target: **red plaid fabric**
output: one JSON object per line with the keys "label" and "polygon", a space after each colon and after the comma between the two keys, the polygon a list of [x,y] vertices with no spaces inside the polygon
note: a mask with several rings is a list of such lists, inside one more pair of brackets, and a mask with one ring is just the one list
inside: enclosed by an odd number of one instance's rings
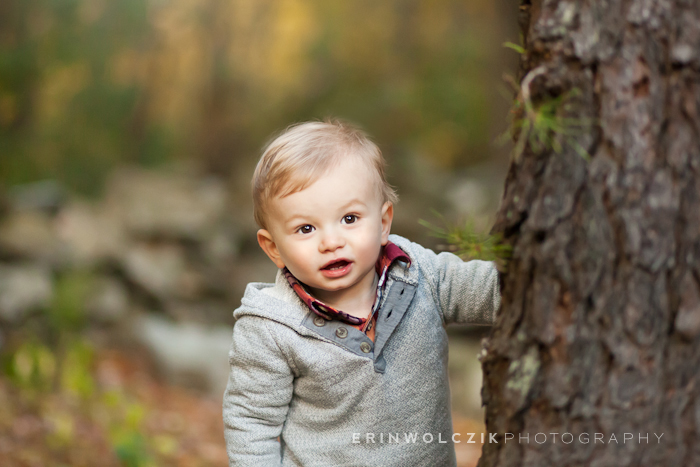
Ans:
{"label": "red plaid fabric", "polygon": [[[304,284],[297,280],[295,276],[285,267],[282,271],[292,288],[304,303],[318,315],[327,320],[337,319],[351,325],[364,325],[361,331],[365,332],[369,330],[371,322],[371,318],[361,318],[353,316],[332,307],[315,298],[306,291]],[[375,270],[379,276],[379,280],[377,286],[377,295],[373,306],[371,315],[373,316],[377,309],[386,280],[386,274],[389,268],[395,261],[400,260],[407,262],[410,266],[411,262],[410,258],[403,250],[393,243],[389,241],[381,250],[380,256],[375,265]]]}

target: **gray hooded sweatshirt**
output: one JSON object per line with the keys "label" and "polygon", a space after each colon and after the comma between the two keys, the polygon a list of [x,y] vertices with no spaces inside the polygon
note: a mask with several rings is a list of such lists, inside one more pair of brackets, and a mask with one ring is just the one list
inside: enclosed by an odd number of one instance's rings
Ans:
{"label": "gray hooded sweatshirt", "polygon": [[224,430],[230,466],[455,466],[455,459],[447,368],[448,342],[444,326],[451,323],[491,324],[500,305],[498,274],[493,263],[477,260],[466,262],[448,252],[437,254],[395,234],[388,237],[411,258],[411,264],[396,262],[388,271],[385,290],[380,303],[373,342],[362,332],[338,320],[326,321],[319,317],[299,298],[279,270],[275,283],[249,283],[240,307],[234,311],[233,339],[229,355],[230,374],[223,402]]}

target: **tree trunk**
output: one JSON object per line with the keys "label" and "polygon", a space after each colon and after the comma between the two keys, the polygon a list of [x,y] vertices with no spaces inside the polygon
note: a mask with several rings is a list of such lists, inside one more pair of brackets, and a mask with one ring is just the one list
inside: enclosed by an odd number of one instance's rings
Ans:
{"label": "tree trunk", "polygon": [[[556,145],[526,144],[521,155],[512,162],[494,231],[502,233],[514,251],[502,279],[502,309],[481,357],[485,378],[482,393],[486,411],[487,436],[479,466],[700,466],[700,183],[700,1],[694,0],[521,1],[522,25],[525,44],[521,73],[535,112],[540,104],[577,88],[579,96],[563,101],[556,115],[576,120],[560,120],[581,131],[567,137],[567,131],[554,131]],[[590,156],[589,160],[579,154],[582,147]],[[594,119],[595,123],[586,127],[585,119]]]}

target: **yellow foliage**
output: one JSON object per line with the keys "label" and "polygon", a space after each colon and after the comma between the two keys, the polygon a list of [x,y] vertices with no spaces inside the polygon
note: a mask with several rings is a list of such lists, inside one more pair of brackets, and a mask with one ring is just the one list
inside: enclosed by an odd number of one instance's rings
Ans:
{"label": "yellow foliage", "polygon": [[88,64],[83,62],[78,62],[73,64],[57,67],[47,67],[44,72],[41,86],[39,92],[37,115],[39,121],[46,124],[56,120],[65,118],[68,113],[67,108],[72,99],[90,82],[92,78]]}
{"label": "yellow foliage", "polygon": [[140,53],[132,49],[126,49],[121,51],[111,58],[109,65],[110,75],[113,82],[118,85],[127,86],[146,83],[149,70],[147,54]]}
{"label": "yellow foliage", "polygon": [[17,111],[17,104],[15,96],[9,94],[0,95],[0,126],[9,126],[16,119]]}
{"label": "yellow foliage", "polygon": [[75,434],[75,424],[72,416],[69,412],[53,410],[44,415],[44,420],[48,423],[51,428],[51,434],[47,438],[48,444],[54,447],[69,445],[73,441]]}

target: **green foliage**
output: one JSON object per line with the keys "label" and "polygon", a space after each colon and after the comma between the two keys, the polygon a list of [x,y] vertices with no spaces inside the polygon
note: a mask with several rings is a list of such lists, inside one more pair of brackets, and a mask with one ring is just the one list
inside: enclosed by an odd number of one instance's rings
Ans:
{"label": "green foliage", "polygon": [[526,51],[523,46],[514,43],[509,41],[503,43],[503,47],[509,48],[513,50],[519,54],[522,55],[526,54]]}
{"label": "green foliage", "polygon": [[138,104],[141,94],[137,86],[124,80],[115,80],[115,62],[121,52],[144,46],[148,38],[147,2],[143,0],[122,0],[118,2],[99,2],[92,0],[5,0],[0,25],[3,34],[0,38],[0,154],[0,178],[12,185],[44,178],[55,178],[82,192],[93,193],[98,192],[107,172],[116,162],[126,160],[139,153],[151,134],[148,126],[134,134],[132,124],[139,111]]}
{"label": "green foliage", "polygon": [[147,411],[145,407],[137,403],[130,402],[121,392],[113,390],[103,392],[99,399],[100,404],[107,410],[108,416],[106,420],[106,427],[108,431],[110,441],[116,454],[125,467],[148,467],[155,465],[153,461],[153,446],[154,442],[143,435],[143,424]]}
{"label": "green foliage", "polygon": [[[143,421],[147,412],[144,406],[132,402],[120,392],[102,389],[93,376],[95,355],[95,349],[80,333],[85,324],[83,305],[93,283],[92,275],[79,271],[72,271],[62,275],[56,281],[54,299],[44,315],[40,316],[49,332],[44,335],[33,335],[28,332],[24,339],[11,343],[0,356],[5,374],[13,385],[21,390],[22,400],[31,405],[46,425],[51,427],[45,438],[46,446],[60,451],[64,447],[74,444],[77,431],[76,411],[107,432],[114,451],[124,466],[135,467],[154,467],[153,453],[156,448],[160,453],[172,448],[167,439],[159,439],[157,443],[143,435]],[[45,400],[53,400],[49,405]]]}
{"label": "green foliage", "polygon": [[93,357],[93,349],[87,342],[78,338],[64,338],[59,348],[53,349],[32,337],[23,342],[12,352],[4,357],[8,362],[5,366],[5,372],[13,383],[27,392],[30,397],[38,394],[52,392],[55,388],[55,382],[58,381],[60,391],[83,400],[89,400],[95,392],[95,383],[91,374]]}
{"label": "green foliage", "polygon": [[[167,455],[175,450],[174,440],[166,436],[151,439],[144,435],[144,422],[148,408],[138,403],[133,403],[121,390],[101,389],[93,377],[94,349],[86,340],[68,334],[63,336],[58,348],[54,349],[32,338],[27,339],[12,350],[1,355],[4,371],[11,383],[21,390],[22,400],[32,404],[38,415],[51,429],[45,440],[47,446],[56,449],[73,444],[77,435],[75,410],[82,407],[83,415],[106,431],[114,452],[125,467],[155,467],[154,456],[155,451]],[[55,404],[58,397],[63,400],[63,404]],[[46,400],[54,401],[47,405]]]}
{"label": "green foliage", "polygon": [[55,283],[55,292],[53,300],[47,312],[48,321],[53,331],[58,335],[65,333],[73,333],[81,330],[85,324],[84,305],[87,296],[93,284],[93,278],[89,273],[82,271],[72,271],[66,273],[58,278]]}
{"label": "green foliage", "polygon": [[115,452],[122,463],[123,467],[149,467],[155,465],[151,457],[148,447],[148,443],[143,435],[134,431],[128,431],[115,438],[114,445]]}
{"label": "green foliage", "polygon": [[42,392],[49,391],[52,387],[53,380],[57,370],[57,363],[54,353],[46,346],[32,339],[23,342],[7,359],[8,363],[5,366],[5,370],[11,381],[24,390],[27,391],[29,396]]}
{"label": "green foliage", "polygon": [[152,458],[151,448],[149,440],[142,433],[142,423],[145,413],[144,407],[138,404],[125,404],[123,400],[116,406],[125,409],[123,416],[113,420],[109,430],[110,440],[119,459],[121,460],[124,467],[149,467],[155,465]]}
{"label": "green foliage", "polygon": [[562,152],[564,145],[568,145],[586,161],[590,161],[590,154],[577,142],[575,137],[589,131],[595,123],[595,119],[568,117],[576,111],[576,99],[581,93],[576,87],[555,97],[542,99],[535,107],[530,98],[529,85],[535,77],[545,73],[544,67],[539,67],[527,74],[518,92],[510,113],[510,129],[498,138],[499,142],[504,143],[515,138],[515,143],[512,153],[513,158],[517,161],[528,145],[536,154],[551,149],[558,154]]}
{"label": "green foliage", "polygon": [[509,41],[503,42],[502,46],[513,50],[517,53],[522,56],[527,54],[524,43],[524,37],[522,33],[519,36],[519,44]]}
{"label": "green foliage", "polygon": [[[338,115],[363,125],[387,151],[387,157],[408,152],[430,158],[442,168],[464,167],[488,153],[491,104],[492,70],[501,66],[495,32],[504,20],[488,0],[441,0],[407,9],[404,0],[365,3],[312,0],[301,2],[212,2],[128,0],[3,0],[0,19],[0,180],[9,185],[49,178],[65,183],[71,191],[97,195],[110,171],[119,164],[159,165],[186,159],[194,160],[223,176],[249,166],[263,141],[292,122]],[[397,157],[395,167],[405,159]]]}
{"label": "green foliage", "polygon": [[[524,151],[525,145],[529,144],[533,151],[540,152],[551,148],[558,154],[562,152],[563,144],[568,144],[583,158],[588,161],[590,157],[586,150],[573,138],[591,125],[585,119],[565,117],[561,115],[573,108],[569,100],[579,94],[578,89],[574,89],[557,97],[545,100],[536,108],[526,106],[523,116],[512,120],[509,138],[513,131],[518,135],[513,152],[516,158]],[[517,102],[515,108],[516,113],[521,103]]]}
{"label": "green foliage", "polygon": [[65,392],[84,400],[89,400],[95,392],[95,383],[91,373],[94,354],[92,347],[86,342],[79,339],[68,341],[61,363],[61,389]]}
{"label": "green foliage", "polygon": [[502,242],[502,237],[498,234],[485,234],[477,232],[473,221],[468,220],[462,225],[449,222],[437,211],[432,210],[433,214],[439,218],[444,227],[437,226],[423,219],[419,219],[419,223],[430,230],[431,236],[445,240],[447,244],[444,248],[467,260],[475,259],[489,261],[495,261],[501,270],[505,270],[511,251],[511,246]]}
{"label": "green foliage", "polygon": [[47,410],[43,418],[47,424],[52,427],[52,431],[46,438],[46,444],[53,449],[59,449],[64,446],[68,446],[75,441],[76,431],[75,426],[75,422],[69,411],[65,410]]}

